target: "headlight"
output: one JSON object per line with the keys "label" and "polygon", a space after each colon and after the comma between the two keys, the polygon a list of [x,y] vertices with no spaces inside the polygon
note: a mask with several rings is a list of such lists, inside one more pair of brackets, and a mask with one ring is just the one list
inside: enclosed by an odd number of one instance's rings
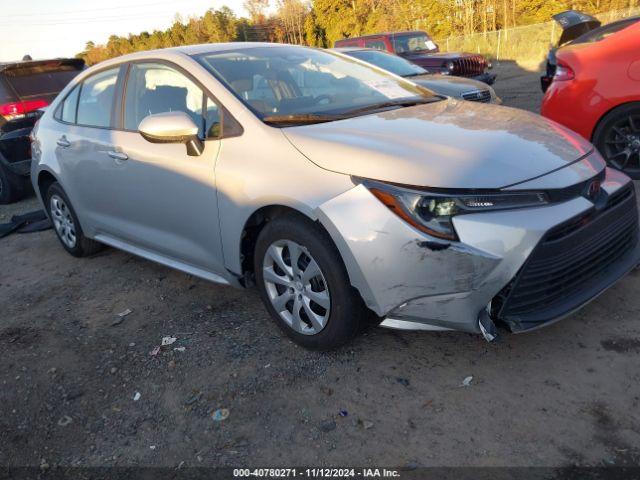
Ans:
{"label": "headlight", "polygon": [[454,71],[455,67],[455,63],[452,61],[447,61],[444,66],[448,73],[452,73]]}
{"label": "headlight", "polygon": [[375,181],[365,180],[361,182],[370,190],[372,194],[397,215],[415,228],[432,236],[450,240],[458,240],[452,221],[453,216],[479,212],[540,206],[548,203],[548,199],[545,193],[540,192],[486,193],[463,192],[454,194],[416,190],[409,187],[397,186]]}

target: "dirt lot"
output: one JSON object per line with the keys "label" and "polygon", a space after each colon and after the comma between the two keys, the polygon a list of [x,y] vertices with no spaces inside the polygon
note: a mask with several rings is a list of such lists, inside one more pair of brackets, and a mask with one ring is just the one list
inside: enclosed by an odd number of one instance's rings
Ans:
{"label": "dirt lot", "polygon": [[[638,465],[640,461],[640,295],[640,272],[636,271],[581,312],[550,327],[529,334],[503,337],[500,343],[488,345],[480,336],[457,333],[401,333],[377,328],[342,350],[327,354],[307,352],[285,339],[267,316],[255,292],[216,286],[110,248],[90,259],[75,259],[64,253],[52,231],[0,239],[0,439],[0,465],[161,466],[261,466],[270,465],[503,466]],[[507,104],[536,110],[539,106],[538,76],[503,64],[496,88]],[[16,212],[32,210],[36,204],[31,200],[0,209],[0,223]],[[178,338],[175,343],[149,355],[165,335]],[[220,423],[212,420],[212,411],[227,408],[230,416]],[[117,313],[132,309],[120,324]],[[467,376],[473,376],[470,386],[460,386]]]}

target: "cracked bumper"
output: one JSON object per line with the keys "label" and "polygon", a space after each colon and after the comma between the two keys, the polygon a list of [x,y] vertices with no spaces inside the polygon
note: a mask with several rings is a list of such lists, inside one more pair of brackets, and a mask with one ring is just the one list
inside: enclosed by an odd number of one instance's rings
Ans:
{"label": "cracked bumper", "polygon": [[[460,241],[448,243],[430,237],[412,228],[384,207],[364,186],[360,185],[318,207],[318,217],[328,230],[339,250],[349,273],[351,282],[360,292],[366,304],[378,315],[408,322],[416,322],[435,327],[479,333],[478,317],[501,290],[513,280],[541,240],[549,230],[592,209],[594,204],[581,196],[564,202],[526,210],[489,212],[459,216],[453,220]],[[629,178],[609,169],[603,187],[610,194],[629,184]]]}

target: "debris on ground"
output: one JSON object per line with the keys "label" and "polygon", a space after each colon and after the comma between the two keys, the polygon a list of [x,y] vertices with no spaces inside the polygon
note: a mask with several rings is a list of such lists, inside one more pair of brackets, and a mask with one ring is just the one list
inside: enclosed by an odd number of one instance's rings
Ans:
{"label": "debris on ground", "polygon": [[159,353],[161,348],[160,346],[156,346],[150,353],[149,355],[155,357]]}
{"label": "debris on ground", "polygon": [[176,342],[178,338],[172,337],[167,336],[162,338],[161,346],[168,346]]}
{"label": "debris on ground", "polygon": [[71,417],[67,415],[65,415],[59,419],[57,423],[58,425],[63,427],[68,425],[72,423],[72,421],[73,421]]}
{"label": "debris on ground", "polygon": [[134,401],[138,401],[141,397],[141,396],[140,392],[135,392],[133,399]]}
{"label": "debris on ground", "polygon": [[411,384],[410,383],[409,379],[401,377],[397,377],[396,380],[397,382],[406,387],[407,387]]}
{"label": "debris on ground", "polygon": [[335,392],[329,387],[325,386],[321,386],[320,389],[320,391],[324,394],[328,396],[330,396]]}
{"label": "debris on ground", "polygon": [[335,421],[333,420],[325,420],[320,423],[319,428],[321,431],[325,432],[329,432],[336,429],[337,425]]}
{"label": "debris on ground", "polygon": [[213,412],[212,417],[214,421],[219,422],[223,421],[229,417],[230,413],[229,409],[223,408],[217,410]]}
{"label": "debris on ground", "polygon": [[366,420],[358,419],[357,424],[365,429],[369,429],[373,427],[374,425],[375,424],[371,421]]}
{"label": "debris on ground", "polygon": [[467,376],[462,382],[461,386],[464,387],[469,387],[473,379],[473,376]]}
{"label": "debris on ground", "polygon": [[187,400],[186,399],[185,405],[189,406],[194,404],[198,402],[203,395],[203,393],[201,392],[197,392],[197,393],[193,395]]}
{"label": "debris on ground", "polygon": [[124,321],[125,317],[132,313],[132,309],[127,309],[117,314],[118,318],[110,325],[112,326],[116,326],[120,324]]}
{"label": "debris on ground", "polygon": [[176,347],[173,349],[174,351],[183,352],[186,350],[186,347],[182,346],[180,347]]}
{"label": "debris on ground", "polygon": [[339,416],[342,417],[347,417],[348,415],[348,411],[343,409],[339,411]]}

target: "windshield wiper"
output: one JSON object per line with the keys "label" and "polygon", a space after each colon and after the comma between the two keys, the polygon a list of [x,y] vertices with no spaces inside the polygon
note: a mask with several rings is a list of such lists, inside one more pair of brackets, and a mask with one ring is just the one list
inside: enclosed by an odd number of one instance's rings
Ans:
{"label": "windshield wiper", "polygon": [[365,106],[352,110],[343,113],[344,116],[349,116],[370,111],[380,110],[388,108],[398,107],[399,108],[412,106],[422,104],[435,103],[433,102],[441,101],[444,97],[434,95],[433,97],[418,99],[407,100],[391,101],[374,104]]}
{"label": "windshield wiper", "polygon": [[345,117],[342,115],[332,115],[308,113],[306,114],[269,115],[262,118],[262,119],[266,124],[281,125],[286,125],[309,124],[327,122],[338,120]]}

